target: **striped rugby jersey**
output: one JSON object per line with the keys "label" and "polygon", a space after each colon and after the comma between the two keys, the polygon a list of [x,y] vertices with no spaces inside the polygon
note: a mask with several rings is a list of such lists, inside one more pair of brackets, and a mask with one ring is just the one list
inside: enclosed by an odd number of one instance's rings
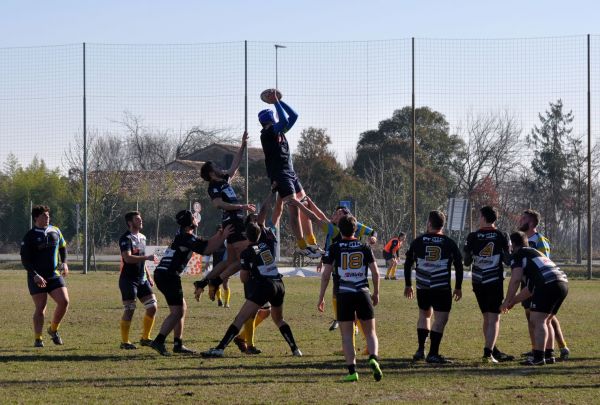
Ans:
{"label": "striped rugby jersey", "polygon": [[369,286],[368,279],[368,273],[369,265],[375,261],[371,248],[367,245],[355,239],[349,240],[345,238],[331,246],[323,257],[323,263],[333,266],[334,294],[368,291]]}
{"label": "striped rugby jersey", "polygon": [[566,274],[553,262],[547,257],[536,249],[528,247],[523,247],[514,254],[511,263],[511,269],[522,268],[524,275],[528,281],[527,287],[531,292],[535,288],[543,288],[544,285],[556,282],[568,282]]}
{"label": "striped rugby jersey", "polygon": [[501,282],[504,278],[504,271],[503,264],[509,256],[509,240],[506,234],[494,228],[483,228],[468,234],[464,248],[464,264],[468,266],[473,264],[472,273],[472,284],[487,284],[497,282]]}

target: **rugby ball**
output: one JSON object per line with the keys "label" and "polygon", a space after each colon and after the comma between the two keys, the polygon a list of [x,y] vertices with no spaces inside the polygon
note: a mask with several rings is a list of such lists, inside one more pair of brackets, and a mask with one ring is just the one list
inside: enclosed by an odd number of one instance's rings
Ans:
{"label": "rugby ball", "polygon": [[278,101],[279,100],[281,100],[282,96],[281,92],[279,90],[270,88],[272,89],[267,89],[263,91],[260,95],[261,100],[266,103],[271,104],[275,104],[277,100],[274,96],[276,93]]}

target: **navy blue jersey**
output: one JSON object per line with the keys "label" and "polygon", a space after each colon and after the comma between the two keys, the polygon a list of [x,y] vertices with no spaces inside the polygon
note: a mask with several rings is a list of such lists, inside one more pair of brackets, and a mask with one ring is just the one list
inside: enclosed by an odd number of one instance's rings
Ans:
{"label": "navy blue jersey", "polygon": [[464,262],[467,266],[473,264],[472,273],[472,280],[473,284],[486,284],[500,282],[504,279],[504,270],[503,263],[509,255],[509,240],[506,234],[494,228],[484,228],[468,234],[464,248],[464,253],[465,257]]}
{"label": "navy blue jersey", "polygon": [[323,257],[323,263],[333,266],[333,270],[334,294],[361,292],[359,291],[368,291],[369,287],[368,280],[368,273],[369,265],[375,261],[371,248],[367,245],[357,240],[343,240],[332,244]]}
{"label": "navy blue jersey", "polygon": [[260,240],[256,243],[251,245],[242,252],[240,257],[242,269],[250,272],[252,278],[259,279],[279,279],[282,277],[278,270],[275,260],[275,249],[276,239],[268,237],[268,233],[265,233],[265,237],[264,240]]}
{"label": "navy blue jersey", "polygon": [[208,244],[208,241],[198,238],[192,234],[188,233],[179,233],[164,254],[155,271],[166,271],[178,274],[181,274],[184,270],[192,256],[192,253],[203,254]]}
{"label": "navy blue jersey", "polygon": [[535,288],[541,288],[547,284],[558,282],[567,282],[567,276],[558,266],[542,253],[535,249],[530,247],[523,247],[513,254],[511,265],[512,269],[519,267],[523,269],[523,275],[528,288],[531,292]]}
{"label": "navy blue jersey", "polygon": [[[133,234],[128,230],[119,238],[119,245],[121,253],[129,251],[134,256],[145,256],[146,238],[142,233]],[[146,280],[145,261],[134,263],[126,263],[121,256],[121,267],[120,271],[121,275],[133,279]]]}
{"label": "navy blue jersey", "polygon": [[425,234],[418,237],[411,243],[410,247],[406,253],[406,258],[404,266],[405,278],[405,283],[407,287],[411,287],[412,266],[416,261],[416,283],[417,289],[451,289],[451,265],[454,264],[456,275],[456,289],[461,289],[463,274],[462,256],[458,247],[452,239],[442,234]]}
{"label": "navy blue jersey", "polygon": [[[239,204],[239,201],[233,188],[230,183],[230,175],[226,175],[220,180],[215,180],[210,182],[208,188],[208,193],[211,199],[221,198],[223,202],[234,204]],[[222,221],[225,222],[236,218],[243,219],[243,210],[223,210],[222,217]]]}
{"label": "navy blue jersey", "polygon": [[59,278],[60,274],[58,270],[59,254],[63,263],[66,259],[66,243],[61,232],[57,227],[51,225],[45,228],[34,227],[26,233],[21,244],[20,254],[23,265],[32,278],[36,273],[45,279]]}
{"label": "navy blue jersey", "polygon": [[292,127],[298,118],[298,114],[288,105],[281,101],[275,104],[279,121],[273,125],[261,131],[261,142],[265,158],[265,163],[268,177],[272,180],[276,180],[282,174],[294,172],[288,141],[285,135]]}

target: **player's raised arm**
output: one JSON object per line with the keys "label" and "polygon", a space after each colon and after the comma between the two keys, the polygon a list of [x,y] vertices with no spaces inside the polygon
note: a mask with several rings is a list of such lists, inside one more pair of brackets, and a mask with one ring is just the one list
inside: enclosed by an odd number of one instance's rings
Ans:
{"label": "player's raised arm", "polygon": [[245,131],[243,135],[240,147],[232,162],[231,167],[224,172],[232,178],[237,172],[241,163],[243,157],[244,151],[247,145],[248,133]]}
{"label": "player's raised arm", "polygon": [[278,122],[274,124],[274,128],[276,133],[282,132],[285,133],[289,131],[295,123],[297,121],[298,115],[292,108],[283,101],[278,100],[274,105],[276,109],[278,117]]}

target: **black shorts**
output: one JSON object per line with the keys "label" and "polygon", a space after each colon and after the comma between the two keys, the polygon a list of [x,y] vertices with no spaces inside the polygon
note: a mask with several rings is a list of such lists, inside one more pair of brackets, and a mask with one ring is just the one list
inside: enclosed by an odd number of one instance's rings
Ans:
{"label": "black shorts", "polygon": [[233,225],[233,233],[227,237],[227,243],[230,244],[246,240],[244,233],[245,232],[244,221],[242,218],[235,217],[222,222],[223,229],[228,225]]}
{"label": "black shorts", "polygon": [[297,175],[293,173],[285,173],[272,179],[271,180],[277,183],[277,186],[273,189],[278,192],[280,198],[284,198],[290,195],[295,195],[303,190],[302,186]]}
{"label": "black shorts", "polygon": [[154,273],[154,279],[157,287],[165,297],[166,301],[169,306],[182,306],[184,298],[181,280],[180,276],[178,274],[164,270],[156,270]]}
{"label": "black shorts", "polygon": [[428,310],[432,307],[434,311],[445,312],[450,312],[452,304],[452,291],[449,289],[417,289],[417,297],[418,307],[422,310]]}
{"label": "black shorts", "polygon": [[367,291],[360,291],[362,292],[348,293],[344,292],[337,295],[337,320],[341,322],[354,321],[356,317],[360,320],[369,320],[374,319],[374,309],[369,292]]}
{"label": "black shorts", "polygon": [[546,285],[542,288],[536,287],[531,298],[531,302],[530,311],[534,312],[538,312],[556,315],[568,293],[568,283],[564,282],[556,282]]}
{"label": "black shorts", "polygon": [[32,295],[43,293],[49,293],[54,290],[59,288],[66,287],[66,285],[62,276],[55,277],[46,279],[46,287],[41,288],[36,285],[32,277],[28,275],[27,279],[29,292]]}
{"label": "black shorts", "polygon": [[255,303],[260,306],[264,306],[269,301],[273,307],[279,307],[283,305],[285,293],[285,289],[283,281],[280,279],[252,279],[245,283],[245,291],[246,299]]}
{"label": "black shorts", "polygon": [[[249,281],[243,284],[244,290],[244,298],[250,301],[249,297],[252,291],[253,286],[252,281],[253,280],[249,280]],[[271,309],[271,305],[270,302],[265,302],[260,309]]]}
{"label": "black shorts", "polygon": [[504,299],[503,282],[494,282],[487,284],[473,284],[473,291],[476,297],[481,313],[493,313],[500,314],[500,307]]}
{"label": "black shorts", "polygon": [[394,255],[384,250],[383,249],[382,255],[386,262],[393,259],[394,257]]}
{"label": "black shorts", "polygon": [[134,301],[136,297],[140,299],[146,296],[153,294],[153,291],[148,280],[136,279],[132,279],[122,276],[119,279],[119,287],[123,301]]}
{"label": "black shorts", "polygon": [[526,310],[529,310],[531,305],[531,298],[529,298],[521,302],[522,307]]}

